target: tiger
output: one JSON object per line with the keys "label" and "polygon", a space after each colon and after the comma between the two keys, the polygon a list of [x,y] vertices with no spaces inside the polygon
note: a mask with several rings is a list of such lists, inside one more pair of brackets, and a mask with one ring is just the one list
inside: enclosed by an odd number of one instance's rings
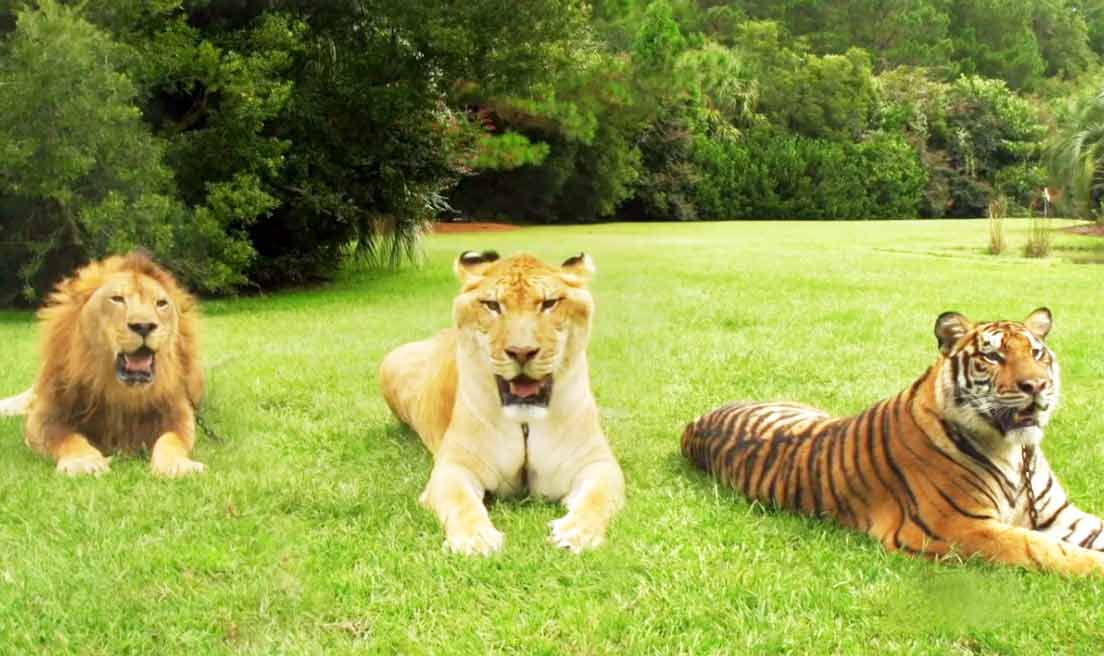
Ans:
{"label": "tiger", "polygon": [[1035,309],[1024,321],[971,322],[958,312],[941,313],[934,327],[939,350],[936,362],[905,390],[850,417],[836,419],[815,408],[796,403],[734,403],[712,411],[686,426],[681,439],[682,453],[697,466],[751,499],[808,515],[829,517],[850,528],[868,533],[888,549],[939,559],[951,555],[1071,575],[1104,575],[1104,521],[1073,506],[1039,446],[1059,402],[1061,382],[1058,358],[1045,341],[1054,324],[1049,308]]}

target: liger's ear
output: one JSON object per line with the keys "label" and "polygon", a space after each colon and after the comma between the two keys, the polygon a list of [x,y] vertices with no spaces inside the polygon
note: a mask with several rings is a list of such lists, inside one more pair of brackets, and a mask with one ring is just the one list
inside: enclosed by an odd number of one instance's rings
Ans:
{"label": "liger's ear", "polygon": [[569,258],[562,263],[561,267],[564,272],[579,279],[579,282],[584,284],[590,281],[596,273],[596,268],[592,258],[583,252],[577,255]]}
{"label": "liger's ear", "polygon": [[972,325],[967,318],[956,312],[945,312],[937,318],[934,331],[941,353],[948,355],[958,340],[970,330]]}
{"label": "liger's ear", "polygon": [[1040,307],[1029,314],[1029,316],[1023,322],[1031,333],[1041,340],[1045,340],[1053,326],[1053,320],[1052,315],[1049,309],[1045,307]]}
{"label": "liger's ear", "polygon": [[482,276],[487,268],[493,263],[501,258],[496,251],[489,250],[487,251],[466,251],[461,253],[454,264],[454,271],[462,283],[466,284]]}

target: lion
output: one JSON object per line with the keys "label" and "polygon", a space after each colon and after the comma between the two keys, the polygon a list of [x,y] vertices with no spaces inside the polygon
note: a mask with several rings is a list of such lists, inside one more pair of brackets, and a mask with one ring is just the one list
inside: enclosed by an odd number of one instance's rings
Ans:
{"label": "lion", "polygon": [[195,411],[203,394],[204,381],[199,360],[197,302],[179,286],[172,276],[141,251],[90,263],[59,283],[38,315],[42,332],[42,364],[33,388],[16,397],[0,401],[0,408],[7,414],[26,414],[25,442],[31,449],[56,461],[56,470],[67,475],[101,474],[110,470],[110,459],[106,454],[149,450],[151,469],[155,475],[173,477],[205,471],[204,465],[189,458],[195,439]]}
{"label": "lion", "polygon": [[501,260],[496,252],[462,252],[454,267],[462,287],[453,304],[454,327],[428,339],[403,345],[390,352],[380,366],[380,382],[384,398],[397,417],[415,430],[434,457],[434,466],[419,503],[435,513],[445,529],[447,549],[463,554],[486,555],[502,550],[505,537],[493,526],[483,501],[486,492],[509,497],[527,490],[532,495],[563,503],[567,514],[551,523],[550,542],[576,553],[603,544],[610,519],[624,505],[624,476],[602,431],[597,406],[591,390],[586,352],[595,302],[586,286],[595,271],[591,257],[581,254],[554,268],[525,253]]}

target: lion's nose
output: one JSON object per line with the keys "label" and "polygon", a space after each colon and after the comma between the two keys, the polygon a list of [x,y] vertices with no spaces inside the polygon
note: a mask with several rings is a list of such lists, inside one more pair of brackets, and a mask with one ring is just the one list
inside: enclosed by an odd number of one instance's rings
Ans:
{"label": "lion's nose", "polygon": [[524,365],[535,357],[538,353],[540,349],[536,347],[509,347],[505,349],[508,356],[519,364]]}
{"label": "lion's nose", "polygon": [[144,338],[146,337],[157,328],[157,323],[129,323],[128,326],[131,330]]}
{"label": "lion's nose", "polygon": [[1026,379],[1018,381],[1017,385],[1021,391],[1033,396],[1038,394],[1044,391],[1048,385],[1048,381],[1043,378],[1037,378],[1035,379]]}

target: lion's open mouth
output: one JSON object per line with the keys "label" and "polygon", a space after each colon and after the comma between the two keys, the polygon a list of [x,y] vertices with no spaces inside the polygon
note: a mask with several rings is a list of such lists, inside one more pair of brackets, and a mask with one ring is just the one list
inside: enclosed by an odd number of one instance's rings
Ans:
{"label": "lion's open mouth", "polygon": [[122,383],[129,385],[144,385],[153,381],[155,372],[155,352],[144,346],[131,353],[118,353],[115,364],[117,376]]}
{"label": "lion's open mouth", "polygon": [[501,401],[503,406],[520,405],[547,407],[549,403],[553,384],[552,376],[548,376],[540,380],[536,380],[523,375],[518,376],[508,381],[501,376],[495,375]]}

